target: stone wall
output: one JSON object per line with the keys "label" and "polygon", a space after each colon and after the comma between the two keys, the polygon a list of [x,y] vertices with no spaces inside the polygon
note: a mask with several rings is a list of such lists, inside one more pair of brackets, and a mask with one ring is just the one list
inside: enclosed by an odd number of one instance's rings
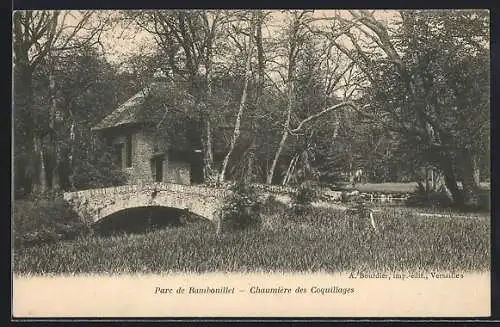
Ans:
{"label": "stone wall", "polygon": [[[152,160],[154,152],[155,136],[147,129],[131,128],[118,131],[108,136],[112,144],[117,144],[121,143],[126,144],[126,137],[127,133],[132,134],[132,167],[126,167],[126,145],[122,148],[122,169],[129,174],[128,184],[155,183],[155,170]],[[190,163],[177,160],[169,160],[167,153],[163,162],[163,182],[175,183],[189,185],[191,181]],[[164,148],[160,143],[159,148]]]}
{"label": "stone wall", "polygon": [[187,163],[179,161],[168,160],[164,169],[165,172],[164,177],[164,181],[168,183],[174,183],[188,185],[190,184],[190,165]]}
{"label": "stone wall", "polygon": [[133,171],[129,183],[133,184],[153,182],[154,180],[153,171],[152,167],[151,160],[153,153],[154,140],[151,134],[146,132],[145,130],[139,130],[134,133],[132,141],[133,145],[132,161]]}

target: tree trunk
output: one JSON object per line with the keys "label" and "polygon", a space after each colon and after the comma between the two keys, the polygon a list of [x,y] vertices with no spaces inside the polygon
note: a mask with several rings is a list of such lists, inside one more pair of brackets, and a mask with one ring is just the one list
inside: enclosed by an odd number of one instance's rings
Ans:
{"label": "tree trunk", "polygon": [[331,145],[333,149],[336,140],[337,138],[340,125],[340,117],[339,115],[335,113],[335,120],[333,133],[332,137],[332,141]]}
{"label": "tree trunk", "polygon": [[252,41],[255,30],[255,24],[252,22],[251,30],[249,38],[249,47],[246,61],[245,72],[245,78],[243,91],[240,102],[239,109],[237,115],[232,138],[231,140],[230,147],[224,159],[223,163],[219,177],[219,182],[223,182],[225,178],[225,174],[230,157],[234,150],[236,142],[240,134],[240,130],[241,120],[246,104],[247,92],[249,81],[251,77],[251,64],[253,48],[253,43]]}
{"label": "tree trunk", "polygon": [[452,167],[451,158],[446,157],[442,156],[440,161],[441,167],[443,173],[445,188],[445,190],[451,198],[454,204],[458,206],[463,206],[464,200],[462,190],[459,189],[455,172],[454,172]]}
{"label": "tree trunk", "polygon": [[204,177],[205,181],[211,181],[213,178],[213,160],[212,143],[211,124],[210,120],[207,116],[208,114],[205,115],[205,131],[204,154]]}
{"label": "tree trunk", "polygon": [[[75,146],[75,142],[76,136],[75,132],[76,126],[76,122],[71,111],[69,112],[71,123],[69,131],[69,142],[68,146],[65,150],[62,158],[61,159],[65,164],[65,169],[66,167],[65,173],[61,177],[65,182],[60,184],[66,184],[65,188],[75,189],[73,177],[74,166]],[[90,140],[92,151],[96,150],[95,149],[95,137],[91,134]]]}
{"label": "tree trunk", "polygon": [[263,15],[261,11],[257,11],[256,34],[255,42],[257,53],[258,70],[257,71],[257,81],[255,101],[254,114],[250,121],[251,129],[251,142],[249,150],[247,165],[247,170],[245,176],[245,182],[252,182],[256,179],[255,162],[257,143],[256,131],[258,130],[258,125],[256,112],[260,109],[264,85],[265,70],[264,53],[262,41],[262,31]]}
{"label": "tree trunk", "polygon": [[29,65],[27,55],[26,58],[21,57],[17,57],[14,67],[14,110],[13,115],[19,119],[19,123],[22,127],[22,132],[15,135],[14,142],[15,151],[23,151],[23,154],[26,159],[26,164],[23,173],[24,187],[28,194],[31,192],[34,186],[38,181],[37,168],[36,170],[37,154],[34,148],[34,119],[32,109],[33,98],[32,77],[32,71]]}
{"label": "tree trunk", "polygon": [[[246,183],[250,183],[254,182],[256,178],[255,165],[256,147],[256,143],[255,136],[252,136],[252,140],[249,149],[248,153],[247,166],[246,172],[244,174],[244,182]],[[252,131],[256,130],[255,129],[255,124],[251,124],[252,128]]]}
{"label": "tree trunk", "polygon": [[[279,144],[278,148],[276,152],[270,169],[268,173],[268,175],[266,181],[267,184],[272,184],[273,179],[278,160],[283,149],[288,136],[288,130],[287,125],[285,125],[281,140]],[[287,119],[285,123],[286,124],[290,122],[290,112],[288,112],[287,117]]]}
{"label": "tree trunk", "polygon": [[480,189],[479,178],[479,167],[477,157],[478,156],[468,151],[464,153],[462,163],[462,176],[463,196],[464,206],[469,207],[474,207],[479,205],[479,193]]}
{"label": "tree trunk", "polygon": [[57,142],[54,142],[52,146],[52,158],[51,163],[52,161],[51,168],[52,172],[51,173],[51,186],[52,190],[56,191],[61,189],[60,176],[60,162],[61,164],[60,152],[58,148]]}
{"label": "tree trunk", "polygon": [[431,167],[430,172],[430,177],[431,181],[430,182],[432,191],[436,191],[436,188],[434,174],[434,167]]}
{"label": "tree trunk", "polygon": [[47,185],[46,170],[44,152],[41,138],[35,134],[33,141],[34,147],[34,151],[38,158],[35,161],[39,166],[37,182],[34,187],[33,191],[42,193],[47,191]]}
{"label": "tree trunk", "polygon": [[289,164],[288,168],[282,182],[283,187],[284,186],[288,184],[292,175],[294,170],[295,170],[296,164],[299,158],[299,154],[296,154],[291,160]]}
{"label": "tree trunk", "polygon": [[203,155],[203,178],[204,182],[210,182],[213,178],[213,168],[212,170],[213,163],[212,142],[211,123],[209,115],[208,105],[206,102],[209,93],[208,89],[204,96],[205,100],[203,102],[203,96],[197,92],[198,87],[195,83],[191,87],[191,94],[195,94],[195,105],[198,109],[199,116],[200,122],[201,133],[200,137]]}
{"label": "tree trunk", "polygon": [[425,167],[425,188],[426,192],[429,192],[431,190],[430,179],[429,171],[429,167]]}
{"label": "tree trunk", "polygon": [[[55,81],[55,77],[51,69],[49,73],[49,85],[50,103],[51,101],[49,116],[49,138],[51,153],[50,157],[51,157],[50,171],[51,179],[51,188],[54,190],[60,189],[59,176],[58,172],[59,162],[59,155],[58,146],[56,138],[55,124],[57,108],[56,88]],[[54,67],[54,64],[51,65]]]}
{"label": "tree trunk", "polygon": [[212,91],[212,68],[210,54],[206,55],[209,56],[206,60],[205,65],[206,75],[207,89],[205,99],[206,104],[204,108],[205,132],[204,157],[204,177],[205,181],[210,181],[214,178],[213,165],[213,153],[211,125],[211,121],[209,109],[207,106],[211,103]]}
{"label": "tree trunk", "polygon": [[266,183],[268,184],[272,184],[275,171],[278,161],[290,131],[291,113],[292,113],[294,92],[294,81],[297,55],[299,51],[299,39],[298,34],[302,24],[298,19],[293,20],[291,34],[289,37],[289,41],[287,79],[287,113],[285,121],[283,125],[283,130],[282,137],[267,176]]}
{"label": "tree trunk", "polygon": [[288,97],[287,114],[286,119],[283,125],[283,133],[278,148],[276,152],[270,169],[266,181],[267,184],[272,184],[273,179],[278,160],[283,149],[289,133],[289,129],[291,118],[292,107],[293,91],[294,87],[293,86],[293,82],[290,78],[288,89]]}

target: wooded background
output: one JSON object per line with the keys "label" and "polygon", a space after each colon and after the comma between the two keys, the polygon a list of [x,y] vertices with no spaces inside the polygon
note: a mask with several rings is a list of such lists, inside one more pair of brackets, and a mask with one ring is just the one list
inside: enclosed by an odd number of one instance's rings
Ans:
{"label": "wooded background", "polygon": [[[357,169],[362,169],[370,182],[419,181],[434,189],[443,188],[457,204],[471,204],[476,201],[480,181],[490,179],[490,125],[489,12],[484,10],[410,10],[385,12],[364,10],[330,11],[328,17],[309,10],[270,11],[266,10],[142,10],[136,11],[16,11],[13,16],[14,124],[14,168],[16,193],[21,194],[117,185],[124,182],[124,175],[112,162],[111,155],[89,129],[131,96],[159,77],[174,86],[168,95],[150,100],[149,118],[160,122],[168,106],[169,119],[158,125],[158,132],[170,138],[196,135],[203,154],[205,180],[223,181],[227,179],[273,184],[297,184],[307,180],[329,183],[340,181]],[[133,50],[118,63],[109,61],[103,49],[102,35],[117,27],[151,35],[155,42],[147,51]],[[433,185],[429,185],[425,171],[437,171]]]}

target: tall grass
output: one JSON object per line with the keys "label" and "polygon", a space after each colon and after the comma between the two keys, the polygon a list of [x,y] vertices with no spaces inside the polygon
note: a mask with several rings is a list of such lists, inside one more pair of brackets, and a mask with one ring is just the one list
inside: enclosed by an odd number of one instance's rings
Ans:
{"label": "tall grass", "polygon": [[388,209],[376,214],[379,233],[375,233],[367,219],[346,215],[342,211],[314,208],[303,216],[292,217],[284,207],[272,211],[267,211],[261,228],[223,233],[217,237],[214,225],[196,224],[153,231],[143,234],[125,234],[108,237],[89,235],[73,240],[14,250],[14,272],[24,274],[65,273],[138,273],[223,271],[228,272],[314,272],[319,271],[330,272],[356,270],[372,271],[451,270],[472,271],[489,269],[490,255],[490,228],[488,219],[434,218],[417,216],[410,210]]}

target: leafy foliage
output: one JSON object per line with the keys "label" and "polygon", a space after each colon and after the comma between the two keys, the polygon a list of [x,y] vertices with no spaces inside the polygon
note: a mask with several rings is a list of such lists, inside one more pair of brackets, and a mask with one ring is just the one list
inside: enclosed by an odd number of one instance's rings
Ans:
{"label": "leafy foliage", "polygon": [[111,150],[101,149],[90,154],[86,160],[83,160],[76,163],[73,173],[73,186],[77,189],[99,188],[123,185],[127,182],[128,175],[115,165]]}
{"label": "leafy foliage", "polygon": [[52,199],[54,198],[46,199],[43,198],[33,199],[27,200],[21,200],[15,201],[15,205],[13,217],[13,225],[14,249],[50,243],[65,239],[71,239],[88,233],[89,229],[80,219],[76,213],[60,198]]}
{"label": "leafy foliage", "polygon": [[297,205],[308,205],[310,204],[317,199],[318,195],[317,193],[318,193],[316,189],[311,186],[306,184],[302,184],[302,185],[298,187],[297,191],[293,193],[292,200],[292,204]]}
{"label": "leafy foliage", "polygon": [[[405,156],[413,157],[412,151],[421,162],[437,166],[448,176],[446,183],[453,195],[455,202],[460,203],[472,185],[468,182],[479,168],[468,167],[468,162],[486,154],[489,142],[489,89],[488,14],[484,11],[402,11],[402,25],[392,41],[403,52],[400,65],[389,64],[385,61],[381,61],[374,65],[378,71],[367,94],[376,110],[387,114],[385,124],[398,133],[403,142],[413,145],[406,148]],[[464,180],[464,188],[463,192],[458,189],[456,180]],[[479,181],[474,181],[476,189]]]}
{"label": "leafy foliage", "polygon": [[452,206],[452,202],[448,195],[442,190],[436,191],[428,191],[419,187],[418,186],[416,193],[409,198],[406,202],[406,205],[411,206],[425,206],[446,208]]}
{"label": "leafy foliage", "polygon": [[319,198],[319,194],[316,188],[308,183],[303,183],[298,187],[294,193],[292,193],[291,200],[291,211],[294,216],[300,216],[310,212],[312,203]]}
{"label": "leafy foliage", "polygon": [[262,205],[257,192],[253,187],[240,182],[232,185],[223,201],[224,202],[222,210],[222,223],[223,229],[228,228],[231,230],[239,230],[251,227],[258,227],[261,222],[261,213],[260,213]]}

